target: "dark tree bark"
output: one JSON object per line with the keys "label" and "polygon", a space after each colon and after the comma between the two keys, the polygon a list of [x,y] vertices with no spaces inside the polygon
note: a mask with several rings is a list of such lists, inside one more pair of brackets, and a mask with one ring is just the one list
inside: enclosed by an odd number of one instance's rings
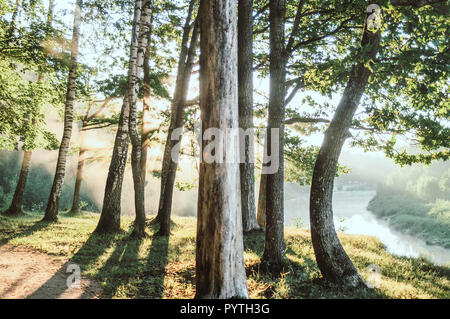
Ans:
{"label": "dark tree bark", "polygon": [[[239,87],[238,91],[239,97],[239,127],[245,131],[248,129],[253,129],[253,9],[253,0],[240,0],[238,3],[238,79]],[[245,140],[240,143],[244,145],[244,162],[240,164],[241,202],[242,206],[243,228],[244,232],[248,232],[260,229],[256,217],[254,185],[254,163],[250,153],[250,147],[253,148],[249,143],[254,141],[244,138]]]}
{"label": "dark tree bark", "polygon": [[310,211],[311,233],[316,260],[323,277],[328,280],[346,287],[356,287],[365,285],[353,264],[343,248],[338,238],[334,227],[332,205],[333,185],[339,157],[344,143],[349,134],[352,120],[368,81],[371,72],[364,64],[375,58],[380,43],[380,31],[372,32],[367,29],[367,24],[365,24],[361,45],[362,62],[359,62],[353,66],[345,89],[334,116],[325,134],[323,142],[317,158],[313,174],[310,199]]}
{"label": "dark tree bark", "polygon": [[43,220],[53,222],[57,220],[61,191],[64,181],[66,165],[73,125],[73,109],[75,96],[77,73],[77,65],[80,29],[81,18],[82,0],[77,0],[74,15],[74,22],[71,49],[71,56],[69,68],[69,76],[67,88],[66,99],[64,123],[64,130],[58,156],[54,180],[48,201],[45,214]]}
{"label": "dark tree bark", "polygon": [[178,160],[178,154],[174,154],[173,148],[178,141],[172,138],[172,134],[175,129],[182,128],[184,124],[185,107],[191,75],[194,63],[199,34],[199,26],[198,19],[195,20],[190,42],[188,48],[192,12],[196,1],[194,0],[190,4],[183,33],[182,46],[179,60],[176,84],[173,101],[171,107],[171,118],[162,162],[161,181],[161,189],[158,213],[156,218],[160,225],[160,228],[157,234],[162,236],[166,236],[170,235],[170,221],[172,205],[174,185],[178,163],[172,159],[172,155],[176,155]]}
{"label": "dark tree bark", "polygon": [[23,196],[25,190],[29,169],[31,164],[32,152],[30,151],[24,151],[23,162],[22,160],[22,165],[19,177],[12,202],[10,206],[4,213],[4,215],[11,216],[16,216],[24,214],[22,210],[22,206]]}
{"label": "dark tree bark", "polygon": [[131,161],[134,186],[135,200],[135,207],[136,217],[134,226],[133,235],[137,237],[143,237],[145,234],[145,186],[142,178],[141,163],[141,158],[142,150],[141,139],[137,130],[137,100],[139,88],[138,83],[143,64],[145,51],[147,46],[148,38],[148,32],[150,31],[150,27],[152,4],[152,0],[144,0],[143,5],[140,27],[138,46],[138,53],[135,73],[133,78],[129,80],[129,97],[130,105],[129,128],[132,147]]}
{"label": "dark tree bark", "polygon": [[[108,233],[120,231],[121,197],[124,173],[128,154],[129,130],[129,121],[130,109],[129,94],[127,93],[124,98],[113,150],[113,152],[108,174],[105,191],[102,210],[99,222],[96,228],[95,232],[100,233]],[[142,8],[142,0],[136,0],[135,4],[131,42],[128,75],[129,85],[135,76],[138,53],[139,32]]]}
{"label": "dark tree bark", "polygon": [[[224,158],[229,158],[227,162],[207,161],[208,155],[203,156],[200,166],[200,173],[198,205],[196,260],[196,298],[244,298],[248,296],[243,255],[243,244],[239,168],[238,140],[226,134],[223,138],[223,148]],[[202,133],[209,128],[217,128],[223,132],[230,128],[238,129],[238,89],[237,66],[237,3],[233,0],[202,0],[200,6],[201,36],[200,45],[201,49],[200,66],[200,103],[202,123]],[[204,140],[203,146],[209,144]]]}
{"label": "dark tree bark", "polygon": [[276,137],[272,137],[272,129],[278,129],[278,150],[279,154],[278,163],[278,170],[273,174],[267,174],[266,195],[266,227],[265,246],[262,261],[263,266],[268,270],[275,273],[279,272],[282,268],[284,264],[284,202],[283,198],[284,192],[284,129],[285,97],[286,58],[284,30],[285,14],[285,0],[275,0],[270,2],[270,83],[268,124],[266,145],[267,145],[268,154],[273,154],[271,139]]}

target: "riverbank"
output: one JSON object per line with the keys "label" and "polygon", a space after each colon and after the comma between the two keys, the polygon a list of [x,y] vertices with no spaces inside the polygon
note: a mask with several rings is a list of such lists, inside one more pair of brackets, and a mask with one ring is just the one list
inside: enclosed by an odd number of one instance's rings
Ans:
{"label": "riverbank", "polygon": [[393,192],[386,189],[379,189],[374,197],[369,203],[367,208],[377,217],[388,222],[390,226],[397,230],[424,240],[429,245],[437,245],[450,250],[450,201],[442,200],[437,200],[433,202],[422,200],[406,193]]}
{"label": "riverbank", "polygon": [[[116,235],[103,236],[91,235],[98,220],[98,214],[87,213],[79,217],[61,217],[58,224],[38,223],[40,216],[35,215],[15,219],[0,217],[0,245],[23,246],[54,258],[60,258],[79,265],[83,277],[101,286],[100,298],[192,298],[195,293],[195,236],[196,222],[195,218],[174,218],[176,225],[172,230],[172,236],[168,238],[148,237],[141,241],[131,239],[129,235],[132,218],[123,218],[122,232]],[[450,299],[450,268],[436,266],[422,258],[409,258],[396,256],[388,253],[381,241],[376,238],[367,236],[340,234],[340,238],[345,249],[364,278],[371,282],[373,273],[369,271],[375,264],[381,272],[375,282],[378,288],[345,292],[323,281],[316,264],[309,231],[286,226],[285,236],[287,264],[284,274],[279,278],[274,278],[261,272],[259,268],[264,242],[264,233],[256,233],[245,237],[245,261],[250,298],[441,298]],[[26,285],[28,274],[24,273],[17,285]],[[66,293],[67,287],[59,287],[56,293],[61,294]],[[155,230],[148,227],[147,231],[151,236]],[[42,271],[46,270],[46,265],[41,265]]]}

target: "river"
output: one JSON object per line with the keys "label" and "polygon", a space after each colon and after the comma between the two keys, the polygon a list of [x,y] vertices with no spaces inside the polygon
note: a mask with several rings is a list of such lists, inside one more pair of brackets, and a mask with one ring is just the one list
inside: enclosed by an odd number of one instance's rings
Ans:
{"label": "river", "polygon": [[[336,229],[344,229],[344,233],[367,235],[374,236],[380,239],[390,253],[401,256],[414,257],[418,257],[423,256],[428,260],[436,264],[450,266],[450,249],[446,249],[440,246],[432,246],[428,245],[421,239],[401,233],[391,228],[386,222],[376,218],[367,208],[368,203],[375,196],[375,191],[335,191],[333,198],[333,207]],[[304,188],[300,188],[300,192],[296,192],[297,196],[285,199],[285,224],[293,227],[300,218],[304,223],[309,228],[309,193]],[[290,194],[293,195],[292,183],[289,188],[291,188]]]}

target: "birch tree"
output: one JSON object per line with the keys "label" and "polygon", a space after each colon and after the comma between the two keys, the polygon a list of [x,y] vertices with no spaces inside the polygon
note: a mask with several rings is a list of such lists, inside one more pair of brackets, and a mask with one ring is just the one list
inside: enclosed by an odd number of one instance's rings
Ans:
{"label": "birch tree", "polygon": [[59,151],[54,179],[43,220],[52,222],[57,221],[60,197],[65,175],[68,154],[72,132],[73,122],[73,111],[75,99],[77,74],[78,59],[79,43],[82,5],[83,4],[82,0],[77,0],[74,13],[74,20],[71,50],[71,55],[69,69],[69,75],[67,87],[66,98],[64,121],[64,130]]}

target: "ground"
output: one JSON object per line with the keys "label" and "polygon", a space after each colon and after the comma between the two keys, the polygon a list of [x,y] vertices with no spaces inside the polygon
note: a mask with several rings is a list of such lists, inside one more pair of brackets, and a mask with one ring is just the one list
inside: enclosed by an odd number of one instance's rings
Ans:
{"label": "ground", "polygon": [[80,287],[74,287],[65,290],[59,295],[60,287],[65,287],[68,275],[66,266],[68,262],[67,258],[51,256],[25,246],[3,245],[0,249],[0,299],[20,298],[53,299],[59,298],[66,299],[90,299],[97,298],[101,292],[101,287],[94,281],[84,277],[80,281]]}
{"label": "ground", "polygon": [[[195,228],[196,222],[194,218],[176,218],[171,237],[153,237],[156,229],[147,227],[149,236],[141,240],[130,237],[132,218],[123,217],[122,233],[103,236],[92,234],[98,220],[98,214],[85,213],[75,217],[67,217],[62,214],[58,223],[51,224],[39,222],[41,216],[33,214],[18,218],[0,217],[0,298],[193,298],[195,294]],[[323,281],[316,264],[309,231],[286,227],[286,268],[282,275],[274,277],[261,272],[259,268],[264,242],[264,233],[253,233],[244,238],[247,279],[249,298],[450,298],[450,268],[435,266],[423,259],[397,257],[389,254],[379,240],[373,237],[339,234],[343,245],[363,277],[370,282],[371,269],[380,269],[376,288],[353,291],[344,291]],[[67,288],[66,282],[69,275],[66,271],[69,264],[79,265],[82,275],[80,288]]]}

